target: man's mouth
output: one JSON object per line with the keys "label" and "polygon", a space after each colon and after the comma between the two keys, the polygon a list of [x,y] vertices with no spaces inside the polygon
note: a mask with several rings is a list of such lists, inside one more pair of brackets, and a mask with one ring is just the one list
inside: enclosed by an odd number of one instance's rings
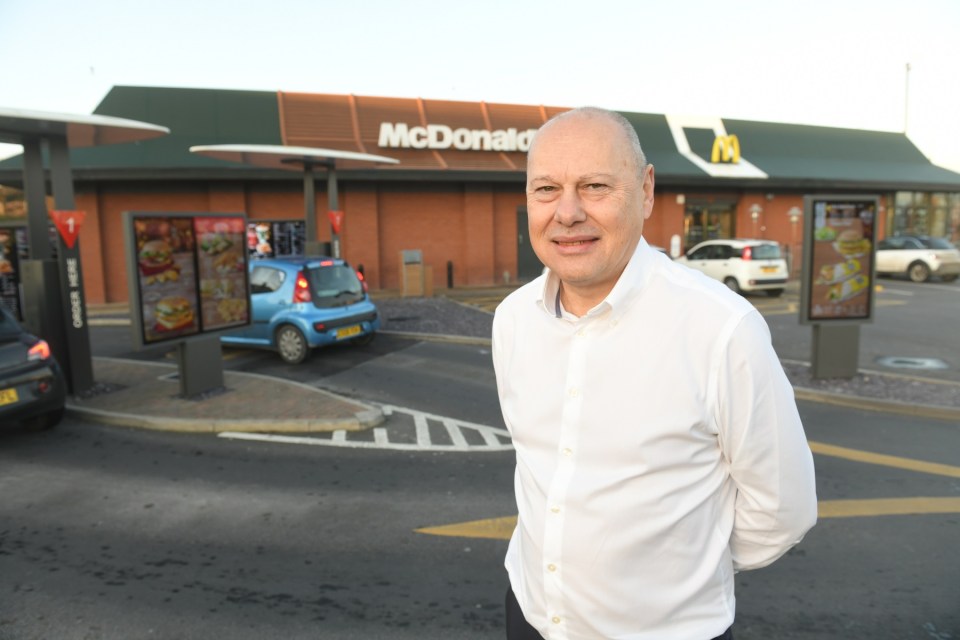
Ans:
{"label": "man's mouth", "polygon": [[585,245],[595,242],[597,238],[579,238],[575,239],[554,239],[553,242],[561,247],[573,247]]}

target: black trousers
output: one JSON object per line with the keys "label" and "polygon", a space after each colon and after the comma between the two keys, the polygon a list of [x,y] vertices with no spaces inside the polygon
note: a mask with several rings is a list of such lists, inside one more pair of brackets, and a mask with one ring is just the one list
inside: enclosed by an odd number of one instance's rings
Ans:
{"label": "black trousers", "polygon": [[[543,638],[525,619],[514,594],[512,588],[508,588],[505,605],[506,613],[506,634],[507,640],[543,640]],[[723,634],[712,640],[733,640],[732,627]]]}

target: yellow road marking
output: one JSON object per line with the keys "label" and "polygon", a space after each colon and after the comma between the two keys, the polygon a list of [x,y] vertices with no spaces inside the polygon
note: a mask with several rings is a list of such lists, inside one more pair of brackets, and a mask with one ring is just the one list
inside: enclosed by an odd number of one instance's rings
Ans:
{"label": "yellow road marking", "polygon": [[[960,497],[911,497],[901,498],[857,499],[819,501],[818,506],[818,518],[872,517],[898,515],[947,514],[960,513]],[[866,463],[955,478],[960,478],[960,467],[863,451],[817,442],[809,442],[812,453]],[[415,532],[429,535],[509,540],[517,521],[516,515],[415,529]]]}
{"label": "yellow road marking", "polygon": [[[960,497],[916,497],[914,498],[887,498],[875,499],[822,501],[818,503],[818,517],[822,519],[833,518],[870,517],[904,515],[955,514],[960,513]],[[415,529],[416,533],[439,536],[509,540],[517,523],[517,516],[509,516]]]}
{"label": "yellow road marking", "polygon": [[517,516],[495,518],[471,521],[467,522],[416,529],[415,532],[432,535],[458,537],[497,539],[509,540],[517,522]]}
{"label": "yellow road marking", "polygon": [[853,461],[884,466],[956,478],[960,478],[960,467],[906,458],[863,451],[816,442],[809,442],[811,450],[817,454],[841,458]]}
{"label": "yellow road marking", "polygon": [[947,514],[960,513],[960,497],[916,497],[912,498],[895,498],[860,500],[841,500],[825,501],[818,503],[818,514],[820,518],[866,517],[872,516],[935,514]]}

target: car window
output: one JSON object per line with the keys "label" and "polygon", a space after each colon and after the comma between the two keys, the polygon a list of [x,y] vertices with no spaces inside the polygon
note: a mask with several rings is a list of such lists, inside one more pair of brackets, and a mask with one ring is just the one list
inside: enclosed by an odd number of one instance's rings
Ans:
{"label": "car window", "polygon": [[914,238],[905,238],[903,244],[903,248],[909,250],[916,250],[923,249],[924,245],[918,240]]}
{"label": "car window", "polygon": [[752,246],[751,251],[751,255],[753,259],[759,260],[780,259],[781,257],[781,251],[779,245],[775,244],[761,244]]}
{"label": "car window", "polygon": [[351,304],[363,298],[364,293],[361,282],[351,267],[346,264],[341,264],[310,269],[308,273],[315,305],[320,306],[335,306]]}
{"label": "car window", "polygon": [[904,238],[893,237],[895,238],[888,238],[882,242],[880,248],[888,250],[900,250],[904,249]]}
{"label": "car window", "polygon": [[922,238],[920,240],[928,249],[951,250],[956,248],[948,241],[942,238],[930,237]]}
{"label": "car window", "polygon": [[256,266],[252,271],[250,278],[251,292],[254,294],[272,292],[277,291],[282,285],[285,279],[286,275],[284,271],[272,267],[264,266]]}
{"label": "car window", "polygon": [[691,260],[703,260],[708,259],[708,255],[711,248],[710,246],[704,246],[696,249],[689,254],[688,258]]}
{"label": "car window", "polygon": [[723,259],[740,258],[740,251],[736,248],[732,246],[728,245],[717,245],[717,259]]}

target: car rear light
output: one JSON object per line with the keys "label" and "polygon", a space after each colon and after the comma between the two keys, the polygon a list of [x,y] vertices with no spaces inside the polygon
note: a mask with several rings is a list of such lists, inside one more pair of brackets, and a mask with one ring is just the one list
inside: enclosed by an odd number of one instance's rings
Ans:
{"label": "car rear light", "polygon": [[37,360],[47,360],[51,355],[51,350],[48,343],[44,340],[40,340],[28,349],[28,360],[32,361]]}
{"label": "car rear light", "polygon": [[744,247],[742,251],[741,258],[744,260],[751,260],[752,258],[752,248],[748,246],[749,247]]}
{"label": "car rear light", "polygon": [[305,303],[311,301],[311,295],[308,281],[302,270],[297,275],[294,287],[293,303]]}
{"label": "car rear light", "polygon": [[364,275],[362,271],[356,270],[356,274],[361,283],[363,292],[366,293],[368,292],[368,286],[365,280]]}
{"label": "car rear light", "polygon": [[333,266],[334,262],[331,260],[320,261],[320,266]]}

